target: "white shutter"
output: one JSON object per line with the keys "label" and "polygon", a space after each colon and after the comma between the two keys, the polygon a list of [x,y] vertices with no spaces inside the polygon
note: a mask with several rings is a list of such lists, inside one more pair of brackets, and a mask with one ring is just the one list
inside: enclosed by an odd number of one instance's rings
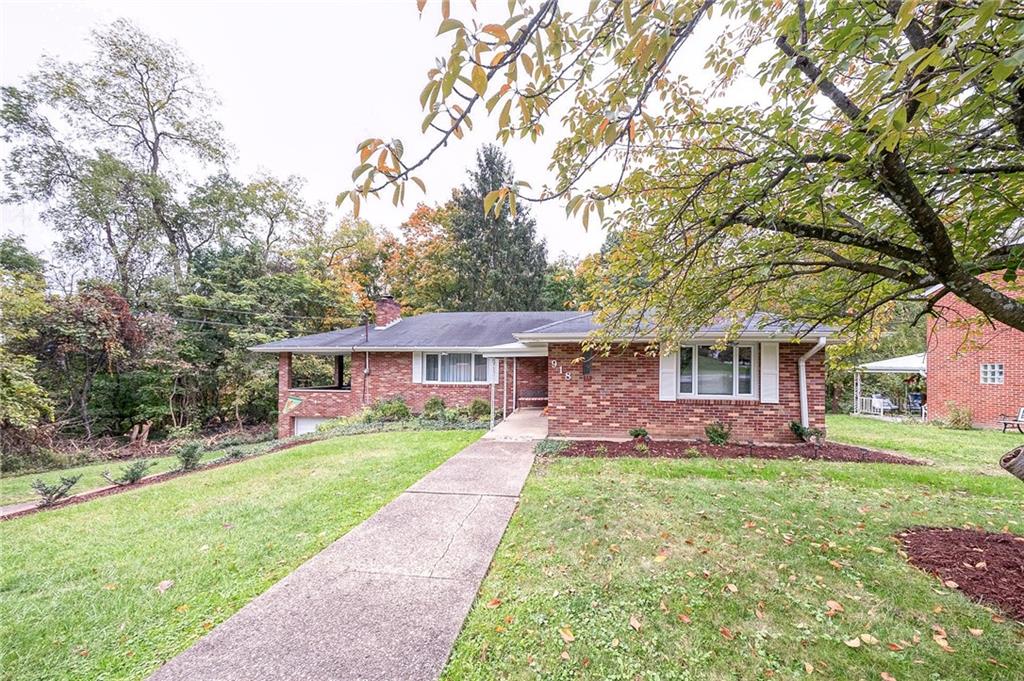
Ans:
{"label": "white shutter", "polygon": [[660,354],[659,387],[659,401],[675,401],[677,397],[678,385],[678,372],[679,356],[677,352],[668,352]]}
{"label": "white shutter", "polygon": [[779,403],[779,345],[776,341],[772,343],[761,343],[760,366],[760,402],[765,403]]}
{"label": "white shutter", "polygon": [[423,383],[423,352],[412,352],[412,383]]}
{"label": "white shutter", "polygon": [[496,384],[498,381],[498,364],[499,360],[495,358],[492,358],[487,360],[487,382],[491,384]]}

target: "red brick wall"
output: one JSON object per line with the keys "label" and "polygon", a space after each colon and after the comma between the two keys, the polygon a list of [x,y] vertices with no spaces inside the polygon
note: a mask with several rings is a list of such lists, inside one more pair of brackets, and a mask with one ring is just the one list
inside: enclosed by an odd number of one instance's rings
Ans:
{"label": "red brick wall", "polygon": [[[490,385],[454,385],[412,384],[412,352],[389,352],[385,353],[369,353],[369,376],[364,374],[366,353],[352,353],[351,390],[290,390],[291,354],[282,352],[279,359],[278,418],[278,437],[292,435],[294,417],[320,417],[333,418],[355,414],[376,400],[398,396],[403,397],[415,413],[421,411],[426,400],[435,395],[442,398],[448,407],[468,405],[475,398],[490,400]],[[502,406],[503,374],[499,367],[499,381],[496,387],[496,407],[499,414]],[[511,389],[508,398],[511,411]]]}
{"label": "red brick wall", "polygon": [[[948,294],[941,302],[941,312],[945,318],[930,320],[927,341],[927,402],[929,420],[948,417],[948,402],[971,410],[975,426],[996,427],[1000,414],[1015,414],[1024,404],[1024,333],[1000,323],[979,322],[977,310],[958,298]],[[980,364],[1003,363],[1004,384],[980,384]]]}
{"label": "red brick wall", "polygon": [[[517,397],[533,397],[546,396],[548,387],[548,365],[546,357],[525,357],[516,359],[516,391]],[[525,407],[544,406],[545,402],[532,399],[519,403]]]}
{"label": "red brick wall", "polygon": [[[582,355],[579,344],[549,345],[549,433],[554,436],[594,437],[627,437],[629,428],[644,427],[655,438],[704,438],[704,427],[716,419],[732,425],[733,438],[741,441],[792,442],[797,440],[789,428],[789,422],[800,419],[797,359],[811,348],[810,344],[780,343],[779,404],[763,404],[755,400],[693,400],[659,401],[659,357],[644,355],[642,346],[636,344],[625,350],[617,350],[607,357],[595,356],[591,376],[583,377],[581,364],[572,361]],[[810,426],[825,429],[824,350],[807,360],[808,399]]]}

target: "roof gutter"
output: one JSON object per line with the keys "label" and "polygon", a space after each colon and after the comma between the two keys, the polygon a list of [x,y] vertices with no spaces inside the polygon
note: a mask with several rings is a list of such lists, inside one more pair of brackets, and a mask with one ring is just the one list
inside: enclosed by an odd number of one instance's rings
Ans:
{"label": "roof gutter", "polygon": [[801,425],[805,428],[809,428],[809,415],[807,391],[806,370],[806,361],[825,347],[827,340],[823,335],[812,348],[801,356],[798,361],[800,415]]}

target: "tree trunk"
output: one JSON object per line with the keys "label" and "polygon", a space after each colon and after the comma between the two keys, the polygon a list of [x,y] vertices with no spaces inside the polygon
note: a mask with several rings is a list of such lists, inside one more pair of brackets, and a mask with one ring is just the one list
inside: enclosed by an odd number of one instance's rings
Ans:
{"label": "tree trunk", "polygon": [[1000,460],[1000,465],[1007,471],[1022,481],[1024,481],[1024,444],[1006,453]]}

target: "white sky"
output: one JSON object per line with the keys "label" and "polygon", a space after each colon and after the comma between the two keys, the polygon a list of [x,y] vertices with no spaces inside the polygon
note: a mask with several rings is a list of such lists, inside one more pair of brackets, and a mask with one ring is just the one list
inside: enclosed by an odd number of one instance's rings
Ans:
{"label": "white sky", "polygon": [[[88,33],[92,28],[124,16],[155,37],[176,42],[204,74],[206,86],[218,94],[222,103],[217,115],[237,153],[232,172],[244,178],[261,169],[278,176],[299,175],[307,180],[306,199],[332,204],[338,192],[351,186],[350,173],[357,163],[355,146],[366,137],[402,138],[409,159],[425,148],[428,139],[420,135],[421,112],[417,98],[435,57],[446,53],[450,35],[434,38],[440,18],[439,2],[431,0],[421,20],[413,0],[340,0],[333,2],[61,2],[0,0],[0,84],[15,84],[34,69],[43,53],[72,61],[89,58]],[[479,144],[493,140],[495,128],[480,115],[474,119],[475,130],[463,140],[440,151],[418,175],[427,183],[426,203],[445,202],[452,188],[462,183]],[[566,218],[563,204],[553,202],[532,207],[540,236],[547,241],[550,259],[563,252],[578,256],[598,251],[604,236],[592,224],[588,233],[577,218]],[[548,176],[546,170],[557,131],[552,120],[543,142],[516,141],[506,149],[519,176],[538,188]],[[24,234],[29,247],[45,251],[55,237],[37,218],[37,207],[1,206],[0,230]],[[393,208],[389,197],[367,202],[360,214],[376,224],[395,229],[422,198],[417,187],[409,185],[405,207]],[[507,18],[506,0],[479,0],[477,17],[485,22]],[[460,19],[473,16],[468,0],[453,0],[453,15]]]}

